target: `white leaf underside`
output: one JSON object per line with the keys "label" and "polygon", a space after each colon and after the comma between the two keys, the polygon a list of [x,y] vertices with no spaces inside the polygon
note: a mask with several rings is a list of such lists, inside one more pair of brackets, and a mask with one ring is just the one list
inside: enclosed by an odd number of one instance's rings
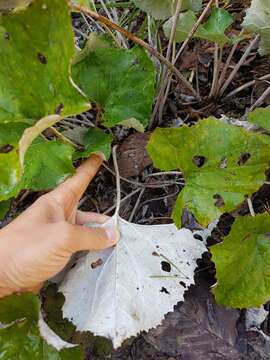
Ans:
{"label": "white leaf underside", "polygon": [[[121,234],[121,239],[116,247],[99,252],[91,252],[80,259],[76,265],[67,275],[59,289],[64,295],[66,299],[63,308],[63,315],[74,323],[79,331],[90,331],[95,335],[102,336],[111,339],[115,348],[119,347],[125,339],[136,335],[142,331],[146,331],[160,324],[166,314],[171,311],[178,302],[184,300],[184,293],[194,281],[194,272],[197,266],[196,260],[207,250],[203,242],[194,239],[192,232],[186,229],[178,230],[174,224],[168,225],[142,225],[132,224],[120,218],[117,223]],[[102,226],[110,225],[114,218]]]}

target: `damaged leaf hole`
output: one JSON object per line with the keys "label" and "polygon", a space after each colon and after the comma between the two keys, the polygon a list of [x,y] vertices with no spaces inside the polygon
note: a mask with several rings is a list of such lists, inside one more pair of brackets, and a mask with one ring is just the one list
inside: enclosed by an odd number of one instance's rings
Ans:
{"label": "damaged leaf hole", "polygon": [[91,268],[94,269],[95,269],[103,264],[103,262],[101,258],[100,258],[96,261],[91,263]]}
{"label": "damaged leaf hole", "polygon": [[46,63],[47,65],[47,60],[46,56],[39,52],[37,53],[37,57],[40,63],[45,65]]}
{"label": "damaged leaf hole", "polygon": [[221,208],[225,206],[225,202],[223,198],[220,194],[215,194],[214,196],[213,194],[213,199],[217,200],[216,201],[214,205],[219,208]]}
{"label": "damaged leaf hole", "polygon": [[164,261],[161,262],[161,267],[163,271],[167,272],[171,272],[171,266],[168,262]]}
{"label": "damaged leaf hole", "polygon": [[245,164],[251,157],[251,154],[249,153],[245,153],[241,154],[241,155],[237,163],[238,163],[239,166],[241,166]]}
{"label": "damaged leaf hole", "polygon": [[223,169],[227,168],[228,164],[228,159],[226,158],[222,158],[219,164],[219,168]]}
{"label": "damaged leaf hole", "polygon": [[7,144],[1,147],[0,148],[0,153],[7,153],[11,152],[14,148],[15,147],[9,144]]}
{"label": "damaged leaf hole", "polygon": [[199,168],[203,167],[207,161],[207,158],[203,156],[197,155],[195,155],[192,160],[195,165]]}
{"label": "damaged leaf hole", "polygon": [[169,291],[164,287],[161,287],[163,288],[159,291],[162,293],[164,293],[170,295]]}

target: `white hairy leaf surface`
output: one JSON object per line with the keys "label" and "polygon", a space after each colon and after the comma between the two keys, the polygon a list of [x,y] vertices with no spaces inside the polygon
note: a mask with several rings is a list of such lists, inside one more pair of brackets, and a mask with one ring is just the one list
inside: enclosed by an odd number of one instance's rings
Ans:
{"label": "white hairy leaf surface", "polygon": [[[94,334],[111,339],[115,348],[119,347],[125,339],[136,335],[142,331],[146,331],[160,324],[166,314],[171,311],[178,302],[184,300],[184,293],[194,281],[194,272],[197,266],[196,260],[207,250],[203,242],[194,239],[192,232],[186,229],[178,230],[174,224],[168,225],[136,225],[119,218],[117,218],[118,225],[121,235],[121,239],[116,247],[99,252],[91,252],[80,259],[76,265],[67,275],[60,287],[60,291],[64,294],[66,300],[63,309],[63,315],[74,323],[79,331],[90,331]],[[103,226],[108,226],[113,221],[117,221],[115,217]]]}
{"label": "white hairy leaf surface", "polygon": [[242,25],[246,29],[251,32],[257,33],[261,35],[261,46],[260,51],[262,55],[266,55],[270,54],[270,0],[252,0],[251,7],[246,11],[246,16]]}

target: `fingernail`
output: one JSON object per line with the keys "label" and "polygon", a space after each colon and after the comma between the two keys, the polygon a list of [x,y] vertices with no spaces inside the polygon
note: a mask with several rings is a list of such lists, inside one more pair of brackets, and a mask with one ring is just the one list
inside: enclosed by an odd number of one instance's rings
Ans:
{"label": "fingernail", "polygon": [[120,237],[120,234],[118,230],[114,227],[108,227],[106,228],[105,229],[106,233],[109,240],[112,244],[116,244],[118,241]]}

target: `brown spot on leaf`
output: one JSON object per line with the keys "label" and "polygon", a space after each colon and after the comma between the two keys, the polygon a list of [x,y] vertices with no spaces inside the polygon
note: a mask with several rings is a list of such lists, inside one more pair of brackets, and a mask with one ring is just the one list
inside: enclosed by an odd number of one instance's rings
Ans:
{"label": "brown spot on leaf", "polygon": [[0,153],[7,153],[11,152],[14,148],[12,145],[8,144],[5,145],[1,147],[0,148]]}
{"label": "brown spot on leaf", "polygon": [[179,284],[185,288],[186,288],[186,284],[182,281],[181,280]]}
{"label": "brown spot on leaf", "polygon": [[245,153],[241,154],[241,155],[238,161],[238,165],[241,166],[245,164],[251,157],[251,154],[249,153]]}
{"label": "brown spot on leaf", "polygon": [[216,194],[212,197],[216,200],[215,205],[216,207],[221,208],[225,206],[225,202],[222,196],[218,194]]}
{"label": "brown spot on leaf", "polygon": [[197,155],[195,155],[192,160],[195,165],[199,168],[200,168],[207,162],[207,158],[203,156]]}
{"label": "brown spot on leaf", "polygon": [[39,52],[37,53],[37,57],[40,62],[40,63],[45,64],[47,64],[47,60],[46,56]]}
{"label": "brown spot on leaf", "polygon": [[151,254],[154,256],[159,257],[160,255],[156,252],[155,251]]}
{"label": "brown spot on leaf", "polygon": [[96,261],[91,263],[91,268],[94,269],[95,269],[103,264],[103,262],[101,258],[100,258]]}
{"label": "brown spot on leaf", "polygon": [[168,272],[172,271],[171,270],[171,266],[170,263],[166,262],[167,261],[162,261],[161,263],[161,267],[163,271]]}
{"label": "brown spot on leaf", "polygon": [[61,103],[56,107],[55,112],[55,114],[60,115],[64,108],[64,107],[63,103]]}

